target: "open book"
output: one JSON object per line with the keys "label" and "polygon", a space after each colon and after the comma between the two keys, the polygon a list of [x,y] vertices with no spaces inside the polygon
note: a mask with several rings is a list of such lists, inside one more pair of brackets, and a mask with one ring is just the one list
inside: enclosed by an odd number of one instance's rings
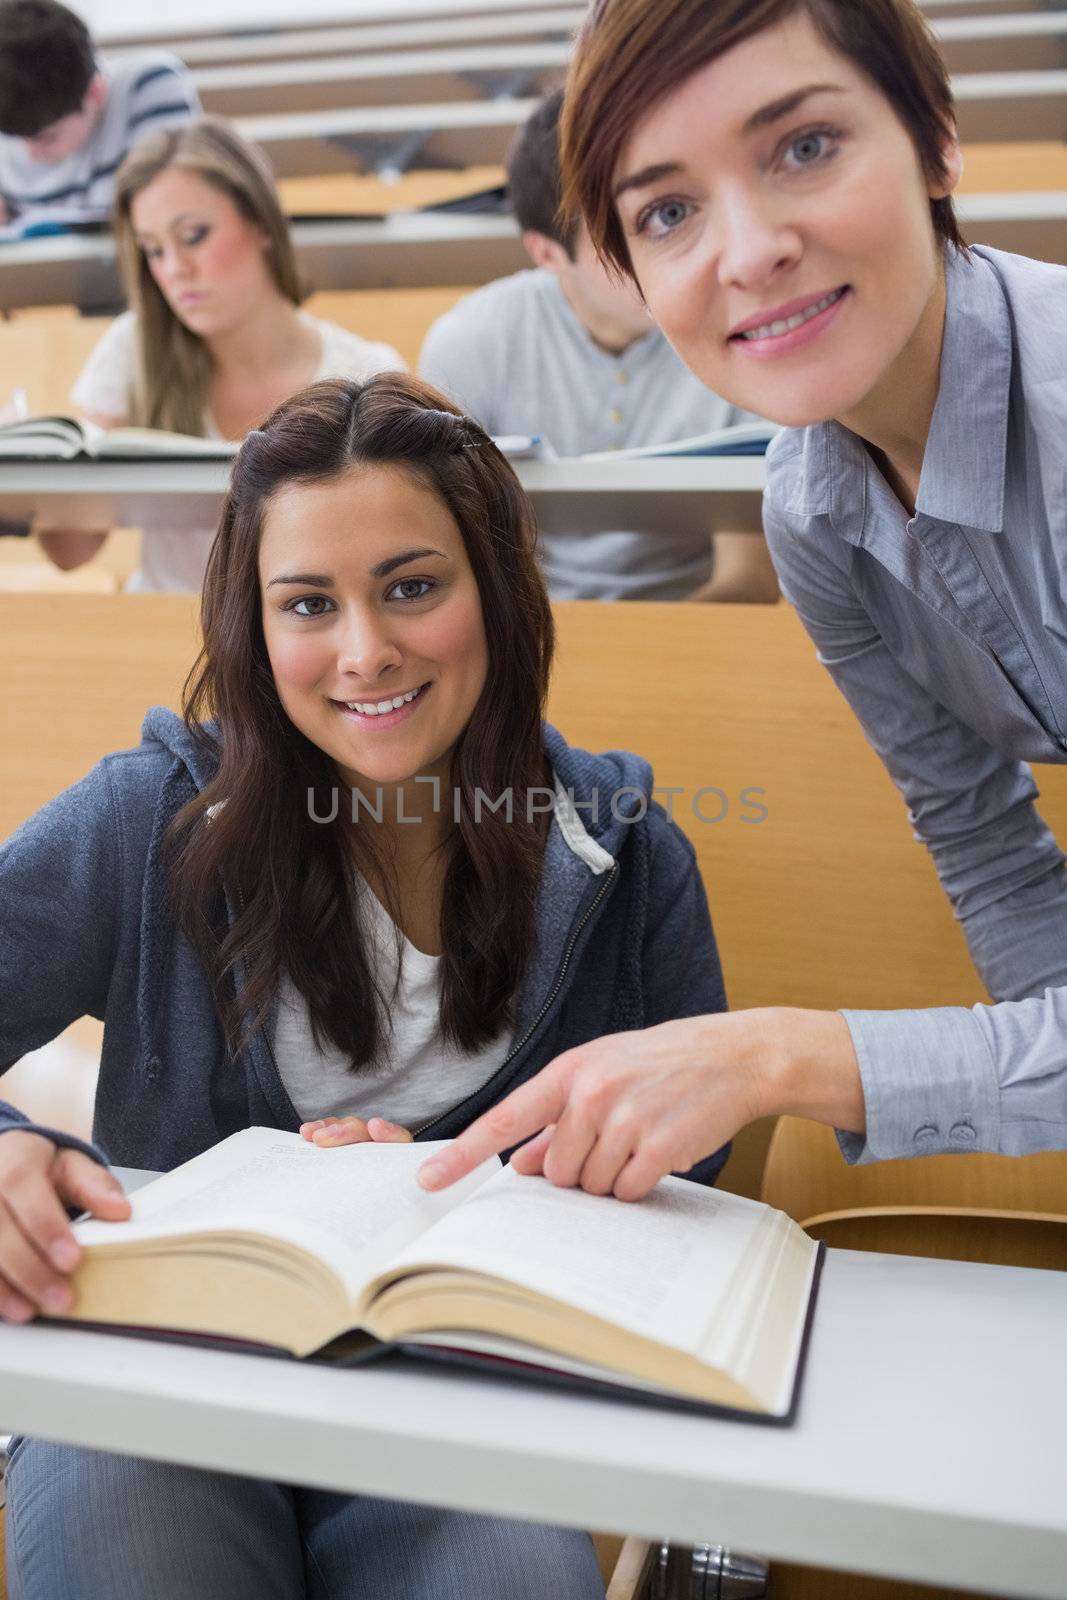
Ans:
{"label": "open book", "polygon": [[52,205],[24,207],[0,227],[0,244],[60,234],[101,234],[108,230],[110,217],[109,208],[97,210],[83,206],[62,206]]}
{"label": "open book", "polygon": [[521,1176],[493,1158],[450,1190],[430,1195],[417,1186],[416,1170],[438,1145],[367,1144],[321,1150],[291,1133],[251,1127],[132,1194],[133,1216],[123,1223],[80,1220],[74,1231],[87,1252],[75,1276],[74,1320],[260,1342],[302,1357],[341,1339],[343,1353],[371,1354],[394,1345],[530,1375],[532,1370],[781,1421],[791,1420],[821,1248],[787,1217],[757,1202],[669,1177],[644,1201],[631,1205]]}
{"label": "open book", "polygon": [[[587,453],[569,459],[590,463],[610,463],[651,458],[741,456],[764,455],[771,440],[782,430],[778,425],[767,422],[755,422],[732,426],[704,434],[654,444]],[[557,453],[546,436],[495,436],[494,443],[509,459],[558,459]]]}
{"label": "open book", "polygon": [[80,458],[99,458],[112,460],[175,459],[226,459],[234,456],[239,448],[239,441],[202,438],[152,429],[125,427],[107,430],[68,416],[42,415],[7,422],[0,427],[0,460],[70,460]]}
{"label": "open book", "polygon": [[768,422],[755,422],[735,425],[703,434],[646,446],[638,446],[585,454],[578,459],[586,461],[613,462],[630,459],[674,457],[699,457],[729,455],[763,455],[771,441],[781,430],[778,425]]}

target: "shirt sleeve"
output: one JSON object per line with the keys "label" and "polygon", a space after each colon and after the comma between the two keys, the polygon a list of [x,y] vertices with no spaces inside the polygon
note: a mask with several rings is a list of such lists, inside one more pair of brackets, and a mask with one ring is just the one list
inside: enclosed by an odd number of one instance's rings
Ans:
{"label": "shirt sleeve", "polygon": [[189,71],[180,59],[168,53],[158,52],[151,58],[137,64],[136,74],[130,86],[128,129],[130,146],[157,128],[194,119],[200,115],[201,107],[197,91]]}
{"label": "shirt sleeve", "polygon": [[135,319],[131,313],[123,313],[108,327],[92,350],[71,391],[70,400],[79,411],[97,414],[126,421],[131,414],[136,330]]}
{"label": "shirt sleeve", "polygon": [[[0,1074],[24,1055],[55,1039],[66,1026],[85,1014],[103,1018],[114,961],[121,858],[116,818],[106,765],[102,763],[77,785],[48,803],[0,846],[0,901],[5,911],[0,927]],[[0,1133],[16,1127],[42,1132],[55,1143],[82,1150],[100,1160],[99,1152],[74,1137],[29,1121],[25,1115],[0,1099]]]}
{"label": "shirt sleeve", "polygon": [[[694,850],[678,826],[660,815],[658,806],[650,809],[654,832],[648,872],[648,912],[642,949],[643,1027],[648,1028],[667,1021],[726,1011],[727,1003],[723,975],[705,889]],[[728,1143],[681,1175],[702,1183],[712,1183],[727,1160],[731,1147]]]}
{"label": "shirt sleeve", "polygon": [[312,317],[306,317],[318,331],[322,347],[320,362],[315,376],[316,381],[331,378],[349,378],[362,381],[380,372],[407,370],[407,364],[397,350],[385,342],[368,340],[355,332],[332,322]]}
{"label": "shirt sleeve", "polygon": [[998,1005],[882,1013],[845,1010],[863,1075],[868,1127],[866,1137],[838,1135],[848,1160],[869,1160],[972,1148],[1014,1153],[1067,1146],[1067,879],[1063,854],[1036,809],[1037,788],[1026,764],[1006,760],[910,675],[884,640],[844,572],[791,532],[765,503],[765,528],[784,594],[796,608],[819,653],[906,801],[916,834],[928,848],[981,976]]}

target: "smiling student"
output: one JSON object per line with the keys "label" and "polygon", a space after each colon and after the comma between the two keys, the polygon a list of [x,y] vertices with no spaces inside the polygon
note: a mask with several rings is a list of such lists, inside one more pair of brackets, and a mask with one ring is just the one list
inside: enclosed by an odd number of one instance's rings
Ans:
{"label": "smiling student", "polygon": [[[403,369],[404,361],[390,345],[372,341],[300,310],[302,291],[290,235],[271,173],[258,151],[221,120],[205,119],[188,127],[158,132],[141,143],[120,169],[116,181],[114,228],[122,278],[130,308],[106,330],[72,389],[72,402],[90,422],[107,429],[125,425],[164,429],[205,438],[240,440],[283,400],[317,380],[334,377],[365,378],[379,371]],[[141,565],[127,587],[144,591],[200,588],[214,528],[150,528],[143,535]],[[67,569],[89,560],[101,547],[107,533],[37,528],[38,539],[55,564]]]}
{"label": "smiling student", "polygon": [[765,1010],[681,1022],[582,1049],[555,1062],[426,1176],[429,1185],[450,1181],[489,1148],[511,1145],[552,1123],[519,1162],[552,1178],[634,1197],[760,1115],[789,1112],[834,1125],[849,1161],[979,1149],[1015,1154],[1067,1146],[1067,879],[1062,852],[1035,809],[1037,789],[1026,763],[1067,761],[1067,269],[960,242],[950,196],[962,169],[948,76],[926,24],[911,0],[597,0],[575,50],[563,119],[562,156],[572,195],[599,250],[638,284],[654,317],[685,361],[716,394],[788,426],[769,452],[764,524],[782,586],[904,797],[995,1004],[901,1012]]}
{"label": "smiling student", "polygon": [[[0,1066],[11,1063],[87,1011],[105,1021],[94,1125],[97,1152],[0,1104],[0,1315],[16,1322],[69,1304],[76,1253],[63,1204],[121,1218],[128,1204],[99,1161],[167,1170],[246,1125],[299,1129],[316,1142],[453,1136],[560,1050],[600,1034],[718,1010],[725,1004],[714,938],[691,846],[651,798],[652,771],[639,757],[574,750],[541,720],[554,639],[551,613],[536,561],[534,516],[513,472],[487,436],[424,383],[397,374],[320,384],[279,408],[239,453],[202,594],[203,653],[186,689],[185,720],[158,708],[148,715],[140,748],[110,756],[0,846]],[[604,1595],[587,1535],[219,1476],[32,1440],[16,1444],[7,1470],[9,1583],[18,1600],[69,1600],[120,1593],[172,1600],[329,1596],[585,1599]],[[689,1176],[709,1182],[726,1157],[723,1150]]]}

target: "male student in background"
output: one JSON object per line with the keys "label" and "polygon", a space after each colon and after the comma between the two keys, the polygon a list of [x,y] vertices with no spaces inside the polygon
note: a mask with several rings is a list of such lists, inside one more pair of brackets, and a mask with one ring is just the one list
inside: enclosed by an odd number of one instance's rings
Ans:
{"label": "male student in background", "polygon": [[199,99],[183,64],[170,53],[158,49],[131,51],[112,59],[97,56],[86,24],[57,0],[0,0],[0,223],[24,224],[102,218],[110,213],[114,175],[129,150],[143,136],[164,124],[189,120],[200,113]]}
{"label": "male student in background", "polygon": [[[420,372],[465,408],[493,435],[541,435],[560,456],[662,443],[756,420],[709,393],[674,353],[631,286],[608,276],[598,261],[583,225],[564,231],[559,224],[558,122],[562,95],[557,93],[542,102],[519,133],[508,160],[509,193],[525,247],[536,267],[483,286],[457,304],[430,328],[421,352]],[[717,531],[704,535],[671,531],[669,497],[665,497],[662,528],[544,534],[541,557],[552,598],[756,601],[776,601],[779,587],[761,534]]]}

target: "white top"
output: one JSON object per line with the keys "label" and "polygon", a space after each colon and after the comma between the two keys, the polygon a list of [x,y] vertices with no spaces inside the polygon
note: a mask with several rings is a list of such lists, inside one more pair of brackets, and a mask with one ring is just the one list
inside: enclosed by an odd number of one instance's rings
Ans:
{"label": "white top", "polygon": [[380,991],[388,997],[387,1018],[392,1031],[384,1062],[353,1072],[347,1057],[331,1045],[320,1051],[312,1038],[305,1001],[287,979],[281,986],[273,1049],[282,1083],[302,1121],[333,1115],[380,1116],[414,1130],[452,1108],[487,1082],[506,1057],[511,1037],[509,1028],[476,1052],[466,1053],[442,1041],[438,1033],[442,958],[422,953],[403,935],[373,894],[364,885],[362,899]]}
{"label": "white top", "polygon": [[[136,358],[136,315],[126,311],[110,325],[92,351],[71,392],[71,401],[80,410],[125,420],[131,414]],[[215,526],[202,528],[146,529],[143,535],[141,565],[126,586],[134,592],[199,589],[215,532]],[[318,332],[323,352],[313,382],[328,378],[366,378],[381,370],[405,370],[405,363],[397,351],[384,342],[369,341],[336,324],[300,312],[300,316]],[[204,413],[203,437],[217,439],[222,437],[211,415]]]}
{"label": "white top", "polygon": [[[542,269],[522,271],[479,288],[439,318],[427,333],[420,357],[420,372],[470,412],[491,435],[542,435],[561,457],[663,443],[757,420],[710,392],[685,366],[659,330],[653,327],[617,355],[599,346],[573,312],[554,274]],[[672,526],[669,506],[657,506],[653,519],[620,528],[541,527],[540,553],[550,594],[555,599],[684,599],[711,576],[712,512],[699,531]]]}

